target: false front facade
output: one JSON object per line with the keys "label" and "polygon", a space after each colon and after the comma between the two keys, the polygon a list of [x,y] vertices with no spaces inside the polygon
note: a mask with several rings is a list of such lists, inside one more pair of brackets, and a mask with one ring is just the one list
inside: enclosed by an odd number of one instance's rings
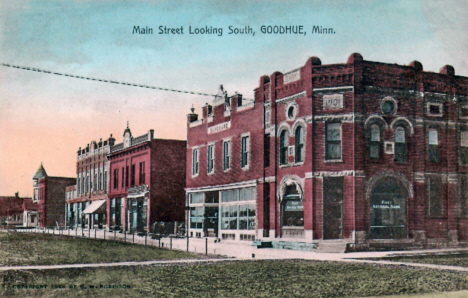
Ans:
{"label": "false front facade", "polygon": [[80,147],[77,153],[77,184],[73,186],[68,187],[65,199],[66,201],[66,214],[68,226],[96,227],[101,228],[106,225],[107,221],[106,216],[107,215],[106,208],[109,169],[108,168],[107,155],[114,144],[115,140],[112,135],[106,140],[97,142],[93,141],[84,148]]}
{"label": "false front facade", "polygon": [[148,131],[148,133],[134,138],[128,126],[123,133],[123,142],[112,147],[108,155],[109,165],[109,178],[107,208],[107,226],[111,229],[145,233],[151,231],[151,226],[156,222],[183,222],[184,210],[185,155],[186,141],[155,139],[153,130]]}

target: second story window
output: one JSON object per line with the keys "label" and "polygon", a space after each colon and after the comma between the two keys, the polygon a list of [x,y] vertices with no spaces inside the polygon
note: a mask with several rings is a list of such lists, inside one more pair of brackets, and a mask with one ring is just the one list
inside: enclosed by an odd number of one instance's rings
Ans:
{"label": "second story window", "polygon": [[407,150],[406,135],[405,131],[403,127],[400,126],[395,129],[395,146],[394,153],[395,161],[398,162],[406,162],[407,160]]}
{"label": "second story window", "polygon": [[193,149],[192,156],[192,176],[197,176],[199,171],[199,149],[197,148],[198,149]]}
{"label": "second story window", "polygon": [[135,184],[135,164],[132,164],[131,167],[131,186],[134,186]]}
{"label": "second story window", "polygon": [[107,172],[104,172],[104,191],[107,192]]}
{"label": "second story window", "polygon": [[140,186],[141,184],[145,184],[146,183],[145,174],[145,162],[140,162],[139,169],[139,182]]}
{"label": "second story window", "polygon": [[380,147],[381,149],[380,140],[380,130],[378,125],[374,124],[372,125],[371,126],[370,136],[369,153],[370,159],[376,160],[380,158]]}
{"label": "second story window", "polygon": [[207,146],[207,173],[213,173],[214,171],[214,146],[215,145],[211,144]]}
{"label": "second story window", "polygon": [[114,169],[114,189],[117,189],[118,187],[118,174],[119,170],[118,169]]}
{"label": "second story window", "polygon": [[129,183],[129,166],[126,166],[125,179],[125,187],[127,187],[128,189]]}
{"label": "second story window", "polygon": [[122,182],[121,180],[122,184],[121,183],[122,188],[123,188],[125,184],[125,176],[124,178],[125,174],[124,176],[125,172],[125,168],[123,166],[122,169]]}
{"label": "second story window", "polygon": [[283,130],[280,135],[280,153],[280,165],[284,165],[288,163],[288,135],[286,131],[287,130]]}
{"label": "second story window", "polygon": [[295,161],[296,163],[304,161],[303,160],[303,150],[304,146],[303,137],[303,130],[301,126],[299,126],[296,128],[295,135]]}
{"label": "second story window", "polygon": [[266,134],[264,137],[264,167],[269,167],[270,165],[270,134]]}
{"label": "second story window", "polygon": [[93,190],[95,191],[99,190],[97,188],[98,186],[97,181],[98,177],[97,179],[97,174],[94,174],[94,179],[93,186],[94,186]]}
{"label": "second story window", "polygon": [[249,136],[243,136],[241,139],[241,168],[248,166],[249,150],[250,144],[249,140]]}
{"label": "second story window", "polygon": [[326,123],[326,145],[325,160],[341,160],[342,156],[341,123]]}
{"label": "second story window", "polygon": [[460,154],[461,162],[463,165],[467,165],[468,163],[468,131],[465,130],[460,132]]}
{"label": "second story window", "polygon": [[433,162],[436,163],[440,161],[440,149],[438,137],[438,133],[437,129],[429,129],[428,134],[428,154],[429,162]]}
{"label": "second story window", "polygon": [[229,141],[224,141],[223,144],[223,170],[228,170],[230,167],[230,158],[231,152],[230,154],[231,148],[231,142]]}

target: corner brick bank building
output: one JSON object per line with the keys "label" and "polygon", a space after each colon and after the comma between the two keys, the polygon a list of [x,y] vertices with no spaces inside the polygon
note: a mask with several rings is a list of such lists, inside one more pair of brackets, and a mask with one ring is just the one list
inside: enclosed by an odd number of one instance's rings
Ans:
{"label": "corner brick bank building", "polygon": [[455,75],[454,67],[447,65],[442,67],[439,73],[425,72],[421,63],[414,61],[407,66],[367,61],[355,52],[342,64],[322,65],[319,58],[311,57],[304,66],[284,74],[279,72],[261,78],[253,100],[242,99],[240,93],[230,97],[222,88],[212,103],[204,106],[201,114],[189,113],[187,128],[187,212],[189,237],[217,236],[226,240],[262,240],[278,247],[301,249],[332,249],[337,246],[344,250],[390,247],[441,247],[468,244],[468,78]]}

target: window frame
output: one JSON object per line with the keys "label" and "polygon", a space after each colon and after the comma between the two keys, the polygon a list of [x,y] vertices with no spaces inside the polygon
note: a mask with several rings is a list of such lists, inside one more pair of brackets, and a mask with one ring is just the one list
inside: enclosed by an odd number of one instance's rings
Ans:
{"label": "window frame", "polygon": [[[325,161],[328,162],[342,162],[343,160],[343,155],[342,148],[343,150],[342,142],[343,144],[342,131],[342,123],[340,122],[326,122],[325,125]],[[339,127],[339,140],[330,140],[328,139],[329,137],[328,133],[331,125],[338,125]],[[339,146],[340,156],[337,158],[333,158],[330,154],[329,149],[330,151],[331,146],[335,146],[337,145]]]}
{"label": "window frame", "polygon": [[139,179],[139,185],[145,184],[146,183],[145,166],[145,162],[143,161],[144,162],[140,162]]}
{"label": "window frame", "polygon": [[[439,130],[435,128],[429,128],[427,134],[427,157],[429,162],[434,163],[439,163],[441,159],[440,148],[440,137]],[[432,143],[434,140],[433,138],[431,143],[431,133],[435,133],[435,142],[433,145]]]}
{"label": "window frame", "polygon": [[214,174],[215,170],[215,144],[213,143],[209,143],[207,146],[207,174]]}
{"label": "window frame", "polygon": [[[381,156],[381,130],[380,126],[374,123],[370,126],[369,141],[369,156],[370,160],[380,160]],[[373,149],[371,148],[375,148],[377,155],[373,157]],[[375,135],[376,137],[377,135],[377,140],[374,139]],[[374,130],[374,128],[377,128],[377,131]],[[378,134],[374,135],[374,133]]]}
{"label": "window frame", "polygon": [[[394,135],[394,161],[400,163],[406,163],[408,159],[408,145],[407,135],[408,135],[404,127],[402,126],[398,126],[395,128]],[[402,130],[404,138],[404,142],[398,142],[397,139],[397,132]],[[404,154],[399,154],[400,149]],[[399,158],[400,156],[405,157],[400,160]]]}
{"label": "window frame", "polygon": [[459,149],[460,163],[463,167],[464,166],[468,165],[468,131],[465,127],[465,129],[461,129],[459,135]]}
{"label": "window frame", "polygon": [[119,169],[114,169],[114,189],[118,189],[119,176],[118,172],[119,174]]}
{"label": "window frame", "polygon": [[196,147],[192,149],[192,177],[197,177],[199,174],[199,166],[200,148],[198,147]]}
{"label": "window frame", "polygon": [[223,170],[224,172],[228,171],[231,167],[231,139],[225,139],[227,140],[223,140]]}
{"label": "window frame", "polygon": [[[441,117],[442,117],[444,112],[443,109],[443,103],[432,102],[428,102],[426,106],[426,113],[428,116]],[[439,108],[439,113],[432,113],[431,110],[431,106],[438,106]]]}
{"label": "window frame", "polygon": [[270,148],[271,144],[270,135],[269,133],[265,134],[264,135],[264,168],[269,167],[270,165]]}
{"label": "window frame", "polygon": [[[246,170],[250,169],[249,168],[250,162],[249,163],[250,157],[250,133],[246,133],[241,135],[241,161],[240,159],[241,165],[241,169]],[[244,141],[245,139],[245,143]]]}
{"label": "window frame", "polygon": [[[302,125],[298,125],[295,130],[295,148],[294,146],[295,154],[294,159],[296,164],[298,164],[303,163],[305,159],[304,144],[305,143],[304,139],[304,133],[305,129]],[[299,130],[299,135],[298,133]]]}
{"label": "window frame", "polygon": [[288,152],[289,142],[289,132],[285,129],[284,129],[280,132],[280,136],[279,143],[280,143],[279,150],[279,165],[281,166],[285,166],[289,164],[289,160],[288,162],[289,156]]}

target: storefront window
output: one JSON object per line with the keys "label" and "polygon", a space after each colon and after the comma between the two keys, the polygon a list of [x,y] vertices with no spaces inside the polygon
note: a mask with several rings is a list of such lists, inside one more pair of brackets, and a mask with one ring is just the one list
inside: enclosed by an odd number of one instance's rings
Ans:
{"label": "storefront window", "polygon": [[255,230],[255,225],[256,209],[254,204],[243,204],[241,205],[222,206],[221,211],[222,220],[221,221],[221,229],[228,230]]}
{"label": "storefront window", "polygon": [[192,207],[190,211],[190,228],[195,229],[202,229],[203,227],[203,223],[204,207]]}
{"label": "storefront window", "polygon": [[201,193],[191,193],[190,196],[190,203],[192,204],[203,203],[204,201],[204,193],[200,192]]}

